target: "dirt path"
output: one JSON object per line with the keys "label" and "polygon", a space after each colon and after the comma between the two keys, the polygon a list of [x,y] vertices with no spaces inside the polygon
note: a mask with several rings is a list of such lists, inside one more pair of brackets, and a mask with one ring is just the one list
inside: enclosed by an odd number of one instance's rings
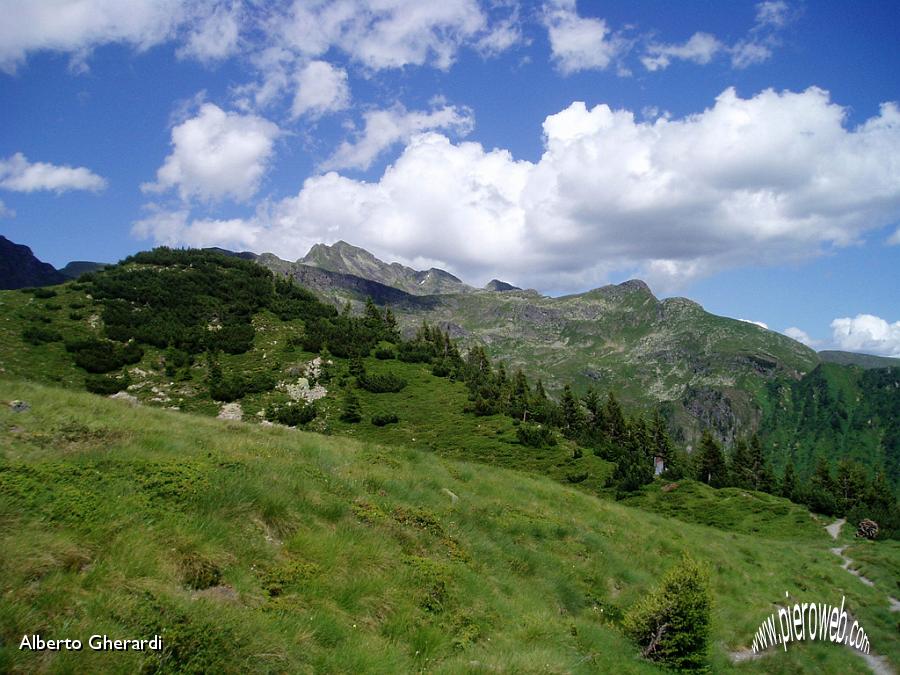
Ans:
{"label": "dirt path", "polygon": [[[895,675],[895,672],[886,657],[877,655],[873,653],[866,654],[849,647],[864,660],[874,675]],[[875,586],[873,581],[865,577],[858,571],[852,568],[854,561],[844,554],[847,546],[832,547],[830,551],[842,559],[842,568],[857,577],[864,584],[871,587]],[[778,651],[773,649],[755,653],[750,649],[743,649],[729,652],[730,659],[734,664],[764,658]],[[842,518],[824,527],[833,540],[837,540],[847,519]],[[892,613],[900,610],[900,601],[888,595]]]}
{"label": "dirt path", "polygon": [[826,531],[830,534],[832,538],[836,540],[840,534],[841,530],[843,526],[846,522],[846,518],[840,518],[833,523],[825,527]]}

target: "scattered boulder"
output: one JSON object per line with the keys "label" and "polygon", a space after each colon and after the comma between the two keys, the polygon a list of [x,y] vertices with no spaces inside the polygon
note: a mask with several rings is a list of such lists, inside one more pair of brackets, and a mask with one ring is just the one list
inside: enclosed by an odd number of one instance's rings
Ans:
{"label": "scattered boulder", "polygon": [[139,401],[137,397],[124,391],[120,391],[116,393],[109,396],[110,399],[119,400],[124,401],[134,406],[139,405]]}
{"label": "scattered boulder", "polygon": [[879,527],[877,523],[869,519],[864,519],[859,523],[856,535],[857,537],[861,537],[872,540],[876,539],[879,531]]}
{"label": "scattered boulder", "polygon": [[30,404],[24,401],[20,400],[14,400],[9,403],[10,409],[14,412],[27,412],[30,408]]}
{"label": "scattered boulder", "polygon": [[243,417],[243,411],[239,402],[232,402],[223,404],[217,416],[218,419],[227,420],[241,421]]}

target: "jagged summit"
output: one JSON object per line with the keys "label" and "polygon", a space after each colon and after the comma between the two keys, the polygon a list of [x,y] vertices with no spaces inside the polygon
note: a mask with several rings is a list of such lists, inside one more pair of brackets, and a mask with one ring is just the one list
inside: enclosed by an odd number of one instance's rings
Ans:
{"label": "jagged summit", "polygon": [[501,292],[518,290],[522,290],[521,288],[497,279],[493,279],[483,288],[490,291]]}
{"label": "jagged summit", "polygon": [[67,279],[51,265],[41,261],[34,255],[28,246],[17,244],[0,235],[0,289],[14,289],[33,286],[42,286],[63,283]]}
{"label": "jagged summit", "polygon": [[413,295],[429,295],[468,292],[473,289],[445,270],[434,268],[422,271],[410,268],[396,262],[385,263],[366,250],[340,240],[331,245],[315,244],[298,263],[334,272],[352,275],[397,288]]}

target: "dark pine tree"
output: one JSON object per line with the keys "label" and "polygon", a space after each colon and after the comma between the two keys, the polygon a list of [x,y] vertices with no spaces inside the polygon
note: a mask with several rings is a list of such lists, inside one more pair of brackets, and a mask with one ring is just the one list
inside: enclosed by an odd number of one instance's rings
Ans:
{"label": "dark pine tree", "polygon": [[723,487],[727,484],[728,476],[728,469],[722,449],[712,436],[710,432],[705,430],[698,450],[697,465],[697,478],[715,488]]}
{"label": "dark pine tree", "polygon": [[341,420],[348,423],[356,423],[360,422],[362,418],[360,401],[353,389],[348,388],[344,394],[342,411],[340,415]]}
{"label": "dark pine tree", "polygon": [[793,462],[790,458],[785,466],[781,483],[780,492],[781,496],[792,501],[797,501],[798,499],[796,476]]}

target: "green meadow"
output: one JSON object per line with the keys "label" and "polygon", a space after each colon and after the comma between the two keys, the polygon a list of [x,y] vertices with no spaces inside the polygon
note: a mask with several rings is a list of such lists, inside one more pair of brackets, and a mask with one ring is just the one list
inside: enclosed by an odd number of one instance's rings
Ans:
{"label": "green meadow", "polygon": [[[642,499],[661,501],[661,494],[681,496],[676,511],[719,511],[718,521],[702,524],[689,515],[674,518],[598,497],[552,478],[455,458],[409,438],[357,439],[216,419],[110,400],[94,395],[4,378],[0,383],[0,401],[27,400],[31,410],[16,413],[5,403],[0,412],[0,670],[8,672],[304,672],[569,673],[657,671],[621,631],[622,617],[686,551],[710,569],[713,600],[709,668],[712,672],[819,673],[865,672],[863,659],[846,648],[818,643],[796,645],[735,665],[728,653],[748,648],[758,626],[788,594],[794,601],[845,601],[868,633],[873,650],[900,668],[896,616],[889,611],[887,582],[896,578],[896,551],[879,541],[857,556],[876,585],[870,588],[842,569],[822,524],[795,518],[788,502],[761,495],[784,510],[769,524],[728,506],[741,496],[730,490],[698,490],[690,483]],[[101,633],[124,638],[164,636],[162,653],[32,652],[17,649],[23,635],[34,633],[50,638],[80,638]]]}

